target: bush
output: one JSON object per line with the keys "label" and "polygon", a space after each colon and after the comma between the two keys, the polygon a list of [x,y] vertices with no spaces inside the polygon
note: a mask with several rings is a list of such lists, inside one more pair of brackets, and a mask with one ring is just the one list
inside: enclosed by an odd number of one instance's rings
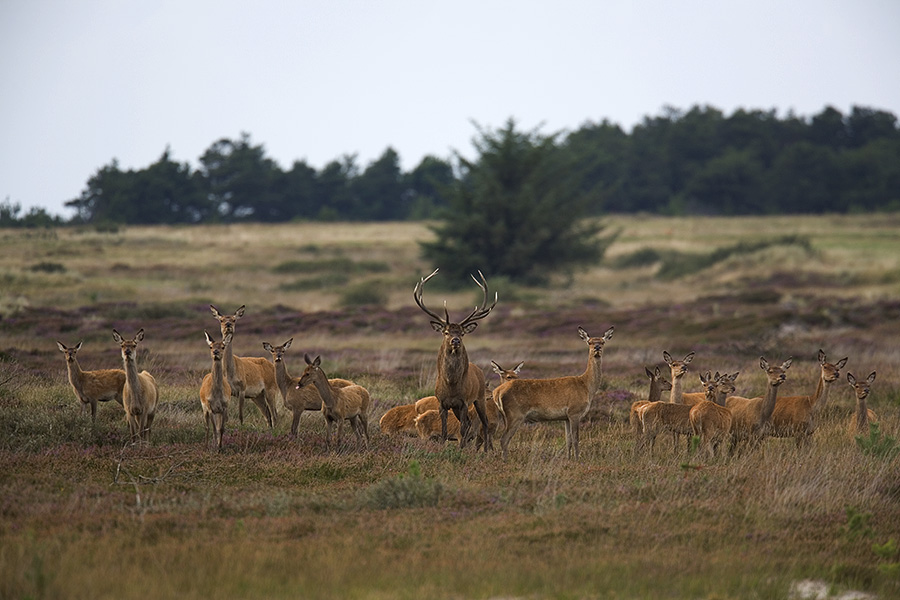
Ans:
{"label": "bush", "polygon": [[417,461],[412,461],[407,474],[384,480],[369,487],[363,494],[363,504],[369,508],[382,509],[389,509],[413,507],[432,507],[437,505],[443,490],[441,483],[430,479],[422,478],[421,467]]}

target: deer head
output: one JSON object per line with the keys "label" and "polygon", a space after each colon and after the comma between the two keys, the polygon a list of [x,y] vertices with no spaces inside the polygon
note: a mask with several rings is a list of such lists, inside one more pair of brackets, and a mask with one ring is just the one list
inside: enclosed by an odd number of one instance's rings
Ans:
{"label": "deer head", "polygon": [[781,366],[770,366],[766,359],[764,357],[760,357],[760,368],[765,371],[769,384],[774,387],[781,385],[786,379],[786,370],[792,365],[792,358],[788,358]]}
{"label": "deer head", "polygon": [[434,330],[442,334],[451,354],[458,352],[462,345],[462,338],[465,334],[470,333],[476,329],[478,321],[486,317],[494,308],[498,300],[496,291],[494,301],[490,306],[486,306],[487,298],[487,284],[482,272],[478,271],[480,281],[472,274],[472,278],[483,292],[483,299],[480,307],[476,306],[463,320],[458,323],[451,322],[445,301],[444,308],[444,317],[440,316],[426,307],[422,298],[424,284],[436,274],[439,269],[435,269],[431,274],[420,279],[414,290],[414,300],[421,309],[432,318],[430,322]]}
{"label": "deer head", "polygon": [[221,361],[224,357],[225,349],[231,342],[234,336],[230,333],[226,334],[221,342],[217,342],[210,336],[208,332],[204,331],[207,343],[210,348],[211,356],[214,361]]}
{"label": "deer head", "polygon": [[232,316],[223,315],[212,305],[210,305],[211,312],[220,323],[221,332],[223,336],[229,333],[233,334],[235,329],[235,324],[237,319],[243,316],[245,309],[245,304],[238,308]]}
{"label": "deer head", "polygon": [[822,377],[825,383],[830,383],[836,381],[840,376],[840,371],[846,364],[849,358],[845,357],[834,364],[826,362],[826,355],[824,351],[820,349],[818,352],[818,361],[822,370]]}
{"label": "deer head", "polygon": [[65,358],[68,363],[73,363],[76,359],[76,354],[82,346],[82,341],[79,341],[77,345],[73,347],[67,347],[63,344],[57,340],[58,349],[65,354]]}
{"label": "deer head", "polygon": [[133,361],[135,357],[137,345],[144,337],[144,330],[142,327],[132,340],[126,340],[113,328],[113,336],[115,341],[120,344],[123,359],[127,362]]}
{"label": "deer head", "polygon": [[284,356],[287,349],[289,349],[292,343],[293,338],[290,339],[280,346],[273,347],[270,343],[264,341],[262,344],[264,348],[272,354],[274,363],[282,362]]}
{"label": "deer head", "polygon": [[855,392],[858,400],[865,400],[870,392],[870,387],[876,377],[876,372],[872,371],[865,381],[857,380],[853,374],[848,372],[847,377],[848,382]]}
{"label": "deer head", "polygon": [[693,352],[688,353],[681,361],[674,360],[670,354],[664,350],[663,355],[665,361],[671,368],[673,380],[683,377],[687,371],[687,365],[693,360],[695,353]]}

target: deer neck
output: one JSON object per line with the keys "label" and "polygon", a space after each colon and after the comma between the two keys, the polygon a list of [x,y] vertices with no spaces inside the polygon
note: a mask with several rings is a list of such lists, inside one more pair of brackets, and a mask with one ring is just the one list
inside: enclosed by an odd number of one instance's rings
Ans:
{"label": "deer neck", "polygon": [[220,395],[224,395],[224,371],[223,360],[225,359],[217,360],[213,359],[212,369],[211,373],[212,377],[212,393]]}
{"label": "deer neck", "polygon": [[662,391],[662,387],[659,380],[655,379],[651,379],[650,388],[648,396],[648,400],[651,402],[658,402],[661,398]]}
{"label": "deer neck", "polygon": [[223,363],[225,376],[229,379],[229,382],[233,382],[235,378],[235,368],[233,350],[233,343],[229,343],[225,349],[222,361]]}
{"label": "deer neck", "polygon": [[595,357],[591,350],[585,372],[580,377],[585,383],[588,389],[588,395],[589,401],[593,399],[600,387],[602,375],[602,356]]}
{"label": "deer neck", "polygon": [[759,424],[762,425],[770,421],[776,403],[778,388],[780,386],[773,385],[770,381],[767,385],[766,393],[763,399],[761,407]]}
{"label": "deer neck", "polygon": [[454,353],[449,342],[445,342],[442,346],[437,362],[438,380],[438,386],[445,386],[451,389],[460,388],[464,385],[469,363],[467,352],[464,345],[462,343]]}
{"label": "deer neck", "polygon": [[683,395],[683,376],[678,377],[673,377],[672,386],[670,393],[670,402],[678,404],[682,403]]}
{"label": "deer neck", "polygon": [[726,399],[730,393],[724,390],[719,391],[717,390],[715,398],[715,403],[721,406],[726,406]]}
{"label": "deer neck", "polygon": [[126,382],[131,389],[133,394],[138,392],[140,384],[136,362],[133,358],[129,359],[123,357],[124,363],[124,369],[126,377]]}
{"label": "deer neck", "polygon": [[861,433],[866,433],[868,429],[868,412],[866,399],[857,397],[857,410],[856,417],[857,431]]}
{"label": "deer neck", "polygon": [[323,402],[329,409],[333,409],[335,407],[336,401],[332,386],[330,384],[324,374],[321,370],[317,370],[312,381],[316,388]]}
{"label": "deer neck", "polygon": [[67,361],[67,371],[69,382],[78,392],[82,392],[83,376],[83,372],[79,364],[75,358],[71,361]]}
{"label": "deer neck", "polygon": [[275,361],[275,373],[278,386],[282,394],[283,398],[287,398],[289,390],[293,381],[287,371],[283,357],[279,360]]}
{"label": "deer neck", "polygon": [[812,411],[817,411],[827,403],[828,396],[833,382],[826,382],[824,375],[820,377],[815,393],[810,402]]}

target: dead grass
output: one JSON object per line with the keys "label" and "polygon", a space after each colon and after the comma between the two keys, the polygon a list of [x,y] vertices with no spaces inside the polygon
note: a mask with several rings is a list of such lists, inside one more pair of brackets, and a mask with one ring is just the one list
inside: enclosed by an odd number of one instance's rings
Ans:
{"label": "dead grass", "polygon": [[[433,267],[418,260],[416,242],[430,235],[424,224],[235,226],[128,228],[110,234],[66,229],[49,232],[0,231],[0,597],[487,598],[673,597],[785,598],[795,581],[821,578],[839,589],[864,589],[896,598],[898,559],[872,549],[900,536],[900,462],[864,455],[845,431],[855,402],[845,381],[836,385],[811,444],[798,448],[791,439],[768,439],[761,448],[705,463],[661,437],[653,456],[637,455],[626,421],[629,401],[647,394],[643,367],[662,363],[662,352],[696,352],[685,390],[696,391],[699,371],[740,371],[738,393],[760,394],[764,384],[757,357],[795,358],[781,395],[812,393],[819,347],[831,358],[850,356],[846,372],[879,372],[869,401],[890,436],[900,433],[900,377],[898,371],[900,239],[897,219],[889,216],[756,219],[611,219],[624,232],[610,249],[611,259],[643,248],[698,253],[790,234],[810,237],[812,252],[781,246],[733,256],[703,271],[664,283],[650,266],[615,270],[604,263],[546,289],[501,288],[498,308],[465,340],[472,360],[487,370],[491,359],[505,365],[524,360],[523,377],[549,377],[582,372],[586,358],[576,328],[617,330],[604,356],[604,383],[591,424],[582,427],[580,463],[565,460],[563,424],[524,425],[511,444],[509,461],[427,441],[381,436],[376,423],[387,409],[432,393],[438,336],[410,300],[414,282]],[[329,376],[348,377],[366,386],[372,395],[370,451],[360,451],[352,442],[328,455],[321,414],[305,413],[297,440],[288,439],[289,419],[283,411],[273,432],[252,405],[241,427],[232,406],[222,453],[207,451],[197,390],[209,360],[202,330],[216,331],[209,303],[229,312],[246,303],[235,337],[236,354],[268,357],[261,344],[295,338],[286,366],[298,376],[305,352],[322,355]],[[78,357],[85,369],[120,366],[111,328],[148,332],[138,361],[161,381],[161,403],[150,448],[127,448],[121,406],[101,404],[96,427],[80,415],[54,341],[86,342]],[[343,289],[282,289],[318,260],[347,271],[347,285],[374,285],[388,294],[380,305],[338,307]],[[435,290],[425,294],[459,314],[475,301],[475,291]]]}

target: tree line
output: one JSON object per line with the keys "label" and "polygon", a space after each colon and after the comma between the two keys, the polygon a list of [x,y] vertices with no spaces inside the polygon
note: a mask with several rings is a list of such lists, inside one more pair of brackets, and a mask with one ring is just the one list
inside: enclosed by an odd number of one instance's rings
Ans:
{"label": "tree line", "polygon": [[[544,204],[576,202],[584,216],[621,213],[752,215],[794,213],[838,213],[900,209],[900,129],[894,113],[856,105],[847,115],[830,106],[810,118],[790,114],[780,118],[774,110],[737,110],[729,115],[711,106],[695,106],[686,111],[670,107],[634,126],[630,133],[610,121],[587,122],[575,131],[544,135],[537,131],[523,133],[513,142],[540,149],[542,190]],[[479,154],[474,161],[426,156],[411,172],[402,172],[399,154],[389,146],[379,158],[362,168],[354,154],[339,157],[318,170],[300,159],[285,171],[246,132],[237,139],[218,139],[201,155],[198,168],[172,160],[168,147],[155,163],[138,170],[122,170],[115,159],[90,176],[80,196],[65,203],[76,212],[69,223],[147,224],[319,220],[379,221],[440,218],[472,183],[473,167],[498,157],[484,151],[492,134],[479,129],[474,142]],[[0,226],[62,224],[62,220],[36,208],[25,214],[8,200],[0,205]],[[515,171],[533,168],[534,156],[526,152],[507,156],[522,163],[509,166],[511,178],[523,175]],[[511,119],[505,130],[514,137],[519,133]]]}

